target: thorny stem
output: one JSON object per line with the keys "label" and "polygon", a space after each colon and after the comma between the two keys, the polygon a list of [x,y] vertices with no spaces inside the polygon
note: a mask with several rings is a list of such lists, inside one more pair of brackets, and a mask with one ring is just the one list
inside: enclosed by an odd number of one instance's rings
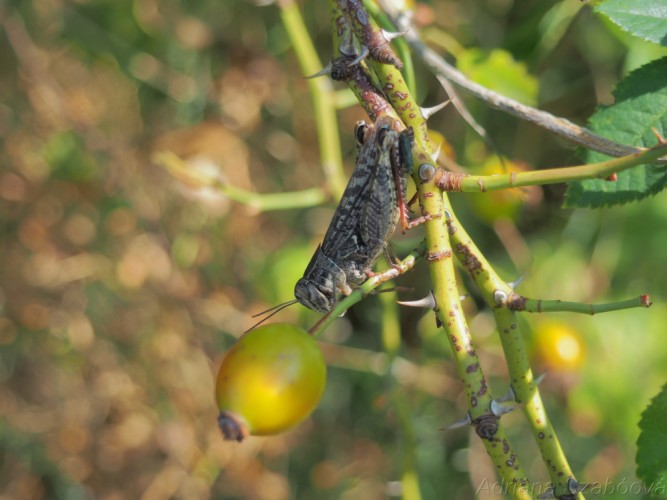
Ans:
{"label": "thorny stem", "polygon": [[[396,48],[398,54],[404,66],[402,72],[405,76],[405,82],[413,95],[416,89],[416,84],[415,80],[414,67],[410,50],[405,40],[400,37],[393,42]],[[389,19],[384,13],[378,4],[373,1],[364,0],[364,5],[384,30],[393,31],[395,28]]]}
{"label": "thorny stem", "polygon": [[554,489],[553,493],[555,498],[571,498],[584,499],[583,494],[579,493],[574,498],[569,486],[574,479],[574,475],[565,455],[555,431],[550,421],[540,395],[536,380],[529,365],[526,347],[521,334],[515,313],[506,308],[495,308],[494,316],[509,369],[511,381],[511,386],[517,402],[521,403],[551,480]]}
{"label": "thorny stem", "polygon": [[434,148],[430,144],[426,122],[422,115],[420,107],[414,99],[400,71],[393,66],[375,61],[370,61],[370,66],[378,77],[381,82],[383,92],[405,125],[414,129],[416,149],[420,150],[427,153],[426,157],[430,159],[430,155]]}
{"label": "thorny stem", "polygon": [[193,185],[196,189],[207,188],[215,189],[231,200],[245,205],[259,212],[282,210],[310,207],[320,205],[327,199],[323,190],[315,188],[294,192],[287,192],[262,194],[242,189],[223,182],[219,177],[196,171],[189,167],[180,157],[169,151],[163,151],[153,155],[152,160],[156,165],[160,165],[176,178],[187,184]]}
{"label": "thorny stem", "polygon": [[[470,415],[475,429],[482,440],[499,475],[513,493],[514,498],[532,498],[527,488],[528,480],[507,438],[498,418],[491,413],[492,397],[475,350],[462,308],[456,284],[456,280],[448,231],[440,219],[433,219],[425,223],[426,238],[428,246],[426,258],[430,270],[432,290],[436,303],[435,312],[438,322],[443,328],[449,341],[460,378],[463,382]],[[444,213],[448,202],[446,195],[440,192],[433,182],[418,185],[420,203],[425,211],[432,213]]]}
{"label": "thorny stem", "polygon": [[386,115],[398,120],[398,115],[372,81],[364,67],[361,63],[349,67],[350,57],[341,57],[331,60],[332,70],[332,79],[344,81],[352,91],[371,119],[375,122],[381,115]]}
{"label": "thorny stem", "polygon": [[[431,161],[430,154],[433,149],[429,142],[426,121],[423,117],[419,106],[414,99],[400,71],[390,64],[384,64],[368,58],[361,63],[351,66],[342,79],[346,82],[369,115],[375,121],[380,114],[387,114],[394,117],[398,116],[407,127],[412,127],[415,133],[416,150],[421,152],[417,159],[421,162]],[[333,22],[335,35],[338,19],[343,16],[335,0],[331,0],[330,4],[335,17]],[[376,88],[366,68],[366,62],[380,81],[381,89]],[[376,30],[380,29],[374,19],[369,17],[370,29]],[[335,51],[339,45],[340,40],[335,37]],[[334,71],[331,77],[336,78]]]}
{"label": "thorny stem", "polygon": [[512,387],[517,402],[522,403],[527,417],[554,487],[555,496],[570,494],[568,480],[574,477],[555,432],[548,418],[537,387],[528,359],[526,348],[514,312],[508,308],[498,304],[498,296],[507,297],[514,292],[495,272],[456,218],[451,208],[448,207],[447,226],[455,253],[463,268],[474,281],[482,293],[485,300],[493,311],[510,373]]}
{"label": "thorny stem", "polygon": [[613,174],[639,165],[652,163],[667,153],[667,144],[660,144],[647,150],[599,163],[526,172],[512,172],[504,174],[485,176],[470,175],[441,171],[439,181],[446,191],[481,192],[528,186],[557,183],[596,178],[606,178]]}
{"label": "thorny stem", "polygon": [[[521,465],[508,440],[497,416],[491,412],[493,400],[476,353],[461,305],[457,289],[451,249],[447,229],[437,217],[425,223],[427,252],[426,259],[429,264],[433,293],[437,304],[435,309],[436,317],[448,338],[460,378],[463,382],[471,420],[502,480],[512,490],[514,498],[527,499],[531,497],[527,487],[528,481]],[[420,110],[405,84],[399,71],[393,66],[370,60],[369,65],[374,71],[381,83],[384,94],[404,122],[415,130],[415,146],[414,150],[415,164],[430,160],[430,150],[426,125]],[[447,197],[431,180],[423,183],[416,182],[423,215],[431,214],[442,216]],[[355,65],[353,76],[347,75],[344,79],[351,87],[373,119],[378,115],[377,110],[387,108],[381,104],[383,97],[379,92],[360,92],[355,89],[362,79],[359,75],[366,73],[361,65]],[[320,328],[330,321],[326,318],[314,328]],[[341,303],[351,300],[356,291]],[[370,29],[377,30],[372,20]],[[328,318],[338,313],[332,311]]]}
{"label": "thorny stem", "polygon": [[[441,181],[444,174],[419,179],[419,164],[430,160],[430,148],[425,120],[397,68],[371,58],[358,64],[349,64],[356,57],[349,50],[345,57],[332,61],[332,77],[347,82],[373,120],[384,114],[394,116],[396,112],[403,122],[415,130],[415,177],[422,214],[436,216],[425,221],[426,241],[426,260],[429,264],[437,321],[447,334],[459,375],[463,382],[471,420],[502,480],[510,487],[515,498],[530,498],[526,476],[505,436],[498,413],[494,414],[492,397],[477,356],[460,303],[452,258],[454,254],[482,291],[486,301],[493,309],[512,378],[512,387],[517,401],[522,403],[553,484],[553,493],[558,498],[583,498],[545,411],[528,359],[513,309],[529,310],[533,303],[513,293],[512,289],[500,279],[455,219]],[[667,150],[664,144],[648,151],[617,145],[628,157],[593,165],[539,172],[490,177],[456,177],[458,184],[446,179],[443,185],[455,188],[465,185],[467,190],[478,191],[604,176],[657,159]],[[310,331],[316,333],[327,327],[337,315],[358,301],[382,280],[391,279],[391,272],[401,273],[415,263],[409,259],[401,264],[410,263],[407,268],[399,266],[369,280],[340,303]],[[377,33],[377,24],[373,20],[358,22],[367,15],[352,23],[358,40],[371,40],[365,29]],[[611,305],[587,306],[589,312],[630,306],[628,301]],[[336,1],[332,0],[334,15],[334,30],[345,22]],[[647,307],[648,297],[642,297],[631,304]],[[563,305],[554,300],[547,305],[554,309]],[[372,76],[376,76],[381,85],[378,89]],[[446,214],[446,225],[438,218]],[[359,2],[354,1],[355,9],[361,9]]]}
{"label": "thorny stem", "polygon": [[[312,99],[320,149],[320,156],[323,170],[334,198],[338,199],[342,196],[346,183],[345,176],[342,165],[341,149],[335,105],[334,92],[331,82],[326,79],[309,79],[308,84]],[[320,70],[321,64],[311,39],[305,26],[297,4],[292,0],[281,0],[277,2],[280,9],[282,20],[304,75],[310,75]]]}
{"label": "thorny stem", "polygon": [[[400,11],[387,1],[380,1],[382,6],[399,30],[407,32],[405,39],[415,53],[434,74],[444,77],[468,93],[491,107],[512,115],[541,127],[573,143],[613,157],[618,157],[638,152],[638,148],[617,143],[598,135],[563,118],[558,117],[544,111],[527,106],[471,81],[464,75],[448,63],[436,52],[425,46],[418,33],[411,21],[409,13],[404,10]],[[667,158],[662,157],[656,163],[667,164]]]}
{"label": "thorny stem", "polygon": [[633,308],[649,308],[652,304],[648,295],[641,295],[638,297],[621,301],[599,304],[590,304],[557,300],[552,300],[530,299],[513,293],[507,298],[506,305],[510,310],[527,312],[531,313],[554,312],[571,312],[591,315]]}

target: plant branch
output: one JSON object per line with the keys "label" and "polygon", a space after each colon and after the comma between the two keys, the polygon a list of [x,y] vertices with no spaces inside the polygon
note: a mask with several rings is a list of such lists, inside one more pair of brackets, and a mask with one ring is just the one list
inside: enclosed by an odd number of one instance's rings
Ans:
{"label": "plant branch", "polygon": [[[421,500],[422,496],[419,485],[419,476],[417,468],[417,446],[414,426],[413,411],[409,399],[410,393],[401,387],[394,370],[388,370],[386,375],[392,406],[396,414],[400,430],[402,462],[402,471],[401,484],[403,500]],[[381,294],[380,299],[382,306],[382,341],[383,347],[390,360],[390,364],[393,365],[398,356],[401,340],[400,324],[398,308],[395,292]]]}
{"label": "plant branch", "polygon": [[420,161],[431,161],[431,155],[434,149],[430,142],[428,134],[428,128],[420,107],[417,103],[404,80],[401,72],[394,66],[371,60],[369,63],[370,67],[377,76],[381,83],[381,90],[407,128],[412,126],[415,136],[416,150],[420,153]]}
{"label": "plant branch", "polygon": [[[495,92],[470,80],[438,54],[424,44],[406,11],[400,11],[389,2],[380,0],[380,3],[399,30],[406,31],[405,38],[415,53],[434,74],[444,77],[469,94],[494,108],[541,127],[577,145],[614,157],[624,156],[641,151],[641,148],[620,144],[598,135],[565,119],[523,104]],[[667,158],[662,157],[657,163],[663,164],[667,163]]]}
{"label": "plant branch", "polygon": [[[402,72],[405,76],[406,85],[410,90],[411,94],[415,94],[416,84],[414,71],[414,67],[412,59],[412,54],[405,40],[399,37],[394,42],[398,55],[403,63],[403,68]],[[381,27],[386,30],[390,31],[395,29],[391,21],[377,3],[373,1],[364,0],[364,5]]]}
{"label": "plant branch", "polygon": [[[324,173],[334,198],[338,199],[342,196],[346,183],[346,178],[342,166],[341,149],[335,105],[335,94],[331,82],[326,79],[309,79],[308,84],[312,99],[320,149],[320,157]],[[309,75],[318,71],[322,67],[297,5],[293,0],[281,0],[277,2],[280,9],[282,20],[304,75]]]}
{"label": "plant branch", "polygon": [[512,292],[508,297],[506,303],[507,308],[514,311],[520,311],[532,313],[555,312],[571,312],[591,315],[620,310],[634,308],[649,308],[652,304],[648,295],[641,295],[638,297],[621,301],[599,304],[590,304],[557,300],[550,300],[530,299]]}
{"label": "plant branch", "polygon": [[616,173],[644,164],[650,164],[667,153],[667,144],[663,143],[644,151],[635,153],[619,158],[593,164],[524,172],[515,172],[486,176],[471,175],[450,172],[440,169],[436,175],[436,183],[443,189],[447,191],[482,192],[519,187],[558,183],[597,178],[607,178]]}
{"label": "plant branch", "polygon": [[[472,425],[481,439],[499,475],[512,491],[515,498],[525,499],[532,498],[527,488],[528,481],[516,455],[508,441],[498,415],[493,413],[493,400],[468,328],[457,289],[451,249],[447,232],[444,226],[436,217],[444,214],[445,195],[431,182],[416,182],[423,216],[435,213],[435,218],[425,221],[427,253],[425,258],[429,264],[433,293],[436,303],[435,311],[438,324],[442,326],[450,344],[459,376],[463,383]],[[354,73],[355,77],[340,78],[349,83],[372,118],[380,103],[384,112],[391,113],[393,108],[407,126],[411,126],[415,133],[415,144],[413,155],[416,163],[432,160],[426,124],[420,109],[414,100],[400,73],[395,66],[370,59],[368,64],[378,78],[382,92],[373,87],[373,92],[359,92],[354,89],[362,79],[370,80],[362,65],[341,66]],[[385,112],[384,95],[392,106]],[[368,23],[372,31],[377,29],[372,20]],[[418,180],[418,170],[414,169],[414,178]]]}
{"label": "plant branch", "polygon": [[352,91],[358,101],[364,108],[371,120],[376,121],[380,116],[387,115],[392,117],[398,121],[398,115],[389,103],[382,92],[378,89],[371,79],[364,64],[362,63],[350,65],[353,58],[350,56],[341,56],[332,59],[329,65],[332,79],[339,81],[345,82]]}
{"label": "plant branch", "polygon": [[572,484],[577,485],[576,480],[543,404],[536,380],[529,364],[527,350],[517,320],[515,312],[503,307],[495,307],[493,312],[510,373],[511,387],[517,402],[521,403],[551,480],[554,498],[568,498],[584,500],[583,494],[572,491]]}
{"label": "plant branch", "polygon": [[508,308],[499,306],[503,299],[513,293],[511,288],[496,273],[456,218],[451,207],[447,207],[447,226],[455,254],[463,268],[474,281],[482,293],[485,301],[493,311],[510,373],[512,387],[517,402],[524,403],[524,411],[530,423],[536,441],[551,478],[557,496],[569,493],[570,481],[574,479],[572,471],[563,452],[556,434],[548,418],[538,390],[536,381],[529,363],[527,352],[514,312]]}
{"label": "plant branch", "polygon": [[[493,399],[489,389],[463,312],[457,287],[449,235],[447,229],[440,219],[435,218],[425,222],[425,227],[428,250],[426,257],[431,277],[432,290],[436,305],[434,309],[438,323],[444,330],[449,342],[460,379],[463,381],[471,420],[487,451],[499,475],[512,491],[514,498],[532,498],[527,488],[528,480],[506,436],[498,416],[493,414],[492,407]],[[445,193],[441,192],[432,182],[418,184],[419,199],[424,213],[433,213],[444,214],[449,204]]]}
{"label": "plant branch", "polygon": [[308,189],[300,191],[262,194],[246,190],[227,184],[216,175],[212,175],[190,168],[180,157],[169,151],[162,151],[152,155],[152,161],[157,165],[161,166],[177,179],[198,189],[207,188],[215,189],[228,198],[234,201],[247,206],[259,212],[291,209],[309,207],[320,205],[326,200],[327,196],[323,190],[316,188]]}

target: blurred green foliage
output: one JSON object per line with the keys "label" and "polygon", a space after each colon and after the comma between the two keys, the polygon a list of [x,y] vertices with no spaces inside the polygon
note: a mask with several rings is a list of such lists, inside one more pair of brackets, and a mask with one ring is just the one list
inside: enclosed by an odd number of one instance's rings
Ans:
{"label": "blurred green foliage", "polygon": [[[274,6],[240,1],[168,2],[163,0],[18,2],[0,4],[0,230],[0,498],[42,498],[159,499],[163,498],[364,499],[397,496],[405,443],[391,391],[401,390],[409,408],[422,494],[426,499],[488,497],[482,487],[495,477],[481,444],[466,430],[441,432],[466,409],[446,345],[429,314],[399,310],[403,345],[393,362],[382,350],[381,299],[371,296],[323,335],[322,346],[331,368],[325,399],[309,421],[287,435],[238,443],[223,443],[217,428],[212,376],[222,353],[252,323],[248,315],[292,297],[291,291],[328,224],[335,201],[317,209],[257,214],[224,198],[219,192],[182,183],[151,163],[151,153],[169,150],[184,158],[192,169],[214,173],[235,186],[260,192],[306,189],[324,183],[307,89]],[[526,337],[535,348],[535,372],[549,368],[542,393],[579,481],[635,481],[633,461],[639,414],[667,377],[666,296],[667,199],[662,195],[639,204],[596,211],[561,211],[562,185],[532,193],[513,219],[480,220],[461,194],[453,196],[457,212],[488,257],[508,281],[524,273],[524,295],[596,302],[649,292],[656,304],[649,311],[631,310],[593,317],[557,316],[581,348],[581,362],[559,367],[557,356],[543,357],[540,317],[525,317]],[[598,103],[610,103],[613,86],[626,71],[666,52],[623,34],[579,2],[489,0],[469,2],[443,1],[417,5],[418,20],[458,41],[460,51],[505,51],[538,83],[538,106],[583,124]],[[574,151],[542,131],[469,101],[470,108],[506,157],[537,169],[574,163]],[[480,356],[496,394],[507,388],[506,370],[490,316],[473,295],[465,303]],[[492,153],[450,107],[429,122],[451,144],[459,163],[476,171]],[[510,435],[531,478],[547,479],[520,412],[506,416]],[[314,1],[303,5],[306,21],[323,61],[331,56],[329,13]],[[357,106],[340,111],[345,156],[349,167],[353,149],[352,126],[363,114]],[[421,101],[432,104],[444,97],[436,80],[416,65]],[[424,295],[430,287],[422,265],[398,282]],[[298,306],[281,312],[281,320],[310,326],[318,317]],[[416,232],[396,239],[399,254],[420,238]]]}

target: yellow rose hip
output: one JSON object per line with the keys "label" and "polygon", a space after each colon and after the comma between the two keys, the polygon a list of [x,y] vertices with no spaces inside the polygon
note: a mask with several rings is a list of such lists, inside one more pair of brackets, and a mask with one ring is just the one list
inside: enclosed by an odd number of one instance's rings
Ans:
{"label": "yellow rose hip", "polygon": [[218,421],[225,439],[241,441],[247,435],[268,435],[277,434],[296,426],[310,414],[320,401],[326,382],[326,367],[320,350],[312,337],[305,331],[292,325],[276,323],[261,326],[243,335],[231,348],[224,357],[217,375],[216,394],[218,405],[221,411]]}

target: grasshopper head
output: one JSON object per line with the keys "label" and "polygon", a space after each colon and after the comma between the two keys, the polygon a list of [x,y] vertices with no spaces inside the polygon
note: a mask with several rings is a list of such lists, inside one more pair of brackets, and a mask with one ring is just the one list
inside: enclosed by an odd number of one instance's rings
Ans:
{"label": "grasshopper head", "polygon": [[294,293],[297,301],[309,309],[323,313],[329,312],[333,306],[334,302],[334,297],[326,293],[318,288],[315,282],[306,278],[302,278],[296,283]]}

